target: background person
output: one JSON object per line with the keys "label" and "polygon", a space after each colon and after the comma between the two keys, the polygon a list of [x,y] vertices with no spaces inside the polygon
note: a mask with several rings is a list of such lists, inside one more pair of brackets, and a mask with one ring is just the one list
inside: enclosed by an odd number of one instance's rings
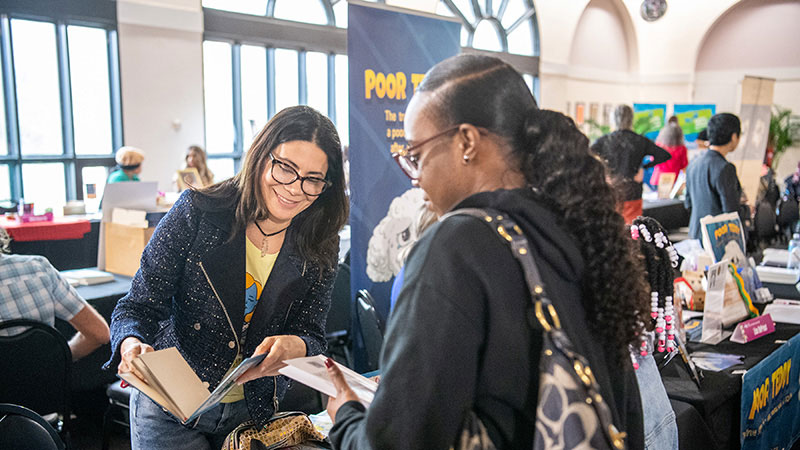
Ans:
{"label": "background person", "polygon": [[[68,342],[73,361],[80,359],[109,342],[109,327],[104,318],[76,292],[49,262],[46,258],[36,255],[7,255],[10,239],[6,231],[0,227],[0,321],[15,319],[29,319],[39,321],[54,327],[55,317],[68,322],[78,331]],[[8,336],[13,329],[0,330],[2,335]]]}
{"label": "background person", "polygon": [[[424,192],[427,206],[439,216],[458,208],[489,207],[510,215],[524,231],[562,324],[580,353],[588,358],[618,427],[628,433],[627,444],[630,449],[643,448],[641,404],[628,350],[645,318],[647,294],[643,272],[614,203],[614,194],[605,177],[605,165],[589,151],[589,141],[567,117],[555,112],[539,110],[521,75],[496,57],[463,54],[436,64],[424,77],[406,110],[405,130],[409,145],[400,165]],[[337,367],[329,369],[339,392],[327,405],[335,424],[329,436],[335,449],[449,449],[454,443],[468,411],[476,412],[497,449],[530,448],[534,436],[539,378],[541,331],[526,320],[532,303],[523,274],[508,245],[477,218],[454,215],[431,226],[412,249],[405,266],[405,282],[389,324],[381,359],[382,378],[371,406],[366,411],[340,377]]]}
{"label": "background person", "polygon": [[117,167],[109,175],[106,183],[112,183],[128,181],[140,181],[138,176],[142,170],[141,165],[145,157],[143,152],[137,148],[129,146],[123,146],[116,152],[115,159],[117,163]]}
{"label": "background person", "polygon": [[211,391],[241,359],[256,354],[269,353],[262,363],[244,373],[237,381],[244,384],[230,392],[220,404],[185,426],[135,389],[131,394],[130,411],[132,450],[185,449],[219,449],[226,435],[235,427],[250,419],[263,426],[278,408],[289,382],[277,372],[283,360],[321,353],[325,347],[325,320],[337,264],[338,234],[348,215],[339,137],[330,120],[312,108],[299,106],[282,110],[271,119],[255,139],[237,176],[202,190],[187,190],[160,222],[143,253],[141,267],[133,279],[130,293],[120,300],[112,315],[112,359],[106,364],[123,372],[132,371],[131,361],[142,353],[174,346]]}
{"label": "background person", "polygon": [[193,145],[187,148],[185,156],[185,162],[184,169],[191,168],[196,168],[205,187],[211,186],[214,182],[214,173],[208,168],[206,152],[199,146]]}
{"label": "background person", "polygon": [[[734,151],[738,145],[741,132],[740,120],[735,114],[721,113],[713,116],[708,123],[707,132],[710,145],[708,150],[693,160],[687,169],[686,194],[684,205],[690,214],[689,235],[690,239],[702,239],[700,219],[708,215],[712,216],[730,212],[739,212],[742,196],[742,189],[733,164],[727,161],[726,155]],[[745,218],[741,216],[742,224]]]}
{"label": "background person", "polygon": [[696,139],[697,146],[698,150],[703,151],[707,149],[709,145],[707,128],[700,131]]}
{"label": "background person", "polygon": [[[611,177],[615,186],[618,190],[621,203],[621,211],[626,223],[630,223],[642,213],[643,170],[653,167],[670,159],[670,154],[646,138],[632,131],[633,119],[633,109],[627,105],[619,105],[614,111],[613,115],[617,130],[598,139],[591,147],[594,152],[605,160],[608,165]],[[645,164],[642,163],[646,156],[652,157],[651,161]]]}
{"label": "background person", "polygon": [[684,136],[682,130],[676,122],[669,122],[662,130],[656,142],[656,144],[668,151],[671,156],[669,160],[655,166],[651,180],[651,184],[655,186],[659,185],[660,174],[665,173],[674,173],[676,180],[679,173],[688,166],[688,162],[687,149],[684,143]]}

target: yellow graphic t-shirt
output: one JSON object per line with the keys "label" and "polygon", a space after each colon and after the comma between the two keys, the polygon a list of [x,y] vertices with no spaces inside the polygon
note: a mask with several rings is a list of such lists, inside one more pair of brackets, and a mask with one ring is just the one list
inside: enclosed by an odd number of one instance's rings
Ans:
{"label": "yellow graphic t-shirt", "polygon": [[[246,256],[245,289],[245,314],[243,331],[248,328],[256,306],[262,294],[263,287],[266,283],[273,268],[279,253],[271,254],[267,254],[262,257],[260,249],[245,236]],[[223,403],[230,403],[245,399],[244,396],[243,386],[236,385],[222,400]],[[243,358],[241,354],[238,354],[230,370],[231,370],[239,364]]]}

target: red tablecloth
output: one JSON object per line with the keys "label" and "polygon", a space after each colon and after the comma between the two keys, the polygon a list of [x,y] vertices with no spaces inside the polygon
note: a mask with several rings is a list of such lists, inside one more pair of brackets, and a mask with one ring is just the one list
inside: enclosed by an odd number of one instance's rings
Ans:
{"label": "red tablecloth", "polygon": [[80,239],[91,229],[90,222],[84,219],[55,219],[57,220],[46,222],[40,222],[22,223],[15,221],[8,220],[0,221],[0,225],[5,229],[13,240],[20,242],[53,240]]}

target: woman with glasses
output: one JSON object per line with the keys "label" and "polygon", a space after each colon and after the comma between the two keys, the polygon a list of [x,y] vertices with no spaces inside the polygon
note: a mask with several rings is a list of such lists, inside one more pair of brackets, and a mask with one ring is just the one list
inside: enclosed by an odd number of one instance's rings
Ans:
{"label": "woman with glasses", "polygon": [[112,316],[112,357],[106,366],[117,367],[119,372],[133,371],[132,362],[139,354],[175,346],[210,391],[244,358],[267,352],[267,358],[238,378],[238,385],[219,404],[191,423],[183,424],[138,391],[131,392],[130,411],[132,449],[219,449],[226,435],[237,425],[251,419],[262,426],[277,409],[287,387],[287,379],[277,376],[283,360],[321,353],[324,348],[324,325],[337,263],[339,232],[348,215],[339,137],[330,120],[310,107],[298,106],[285,109],[274,116],[253,141],[240,172],[235,177],[200,190],[187,190],[160,222],[142,255],[140,270],[135,274],[129,294],[120,300]]}
{"label": "woman with glasses", "polygon": [[[490,208],[513,218],[528,241],[547,293],[573,346],[589,361],[604,402],[610,407],[613,422],[629,449],[643,448],[641,405],[629,351],[649,312],[647,285],[631,238],[615,208],[614,192],[606,182],[606,166],[590,152],[588,140],[567,117],[553,111],[539,110],[523,78],[509,65],[493,57],[466,54],[450,58],[434,66],[424,77],[406,110],[405,127],[408,147],[396,156],[402,170],[424,191],[428,207],[440,216],[462,208]],[[546,408],[570,387],[559,384],[574,380],[568,376],[540,377],[539,361],[549,356],[542,349],[542,327],[531,325],[532,301],[523,274],[508,245],[481,219],[465,215],[449,215],[428,229],[409,254],[405,268],[405,279],[386,333],[380,362],[382,378],[369,409],[358,402],[333,362],[326,363],[338,393],[327,405],[335,424],[329,436],[336,449],[447,449],[455,444],[471,412],[480,420],[493,447],[462,441],[460,448],[531,449],[538,429],[540,439],[533,448],[593,448],[591,407],[581,398],[561,415],[538,414],[537,406]],[[586,432],[562,435],[564,418],[584,423]]]}

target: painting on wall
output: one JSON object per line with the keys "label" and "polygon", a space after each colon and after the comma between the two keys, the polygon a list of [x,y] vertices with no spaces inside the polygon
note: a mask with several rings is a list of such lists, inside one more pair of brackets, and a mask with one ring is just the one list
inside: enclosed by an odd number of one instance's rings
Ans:
{"label": "painting on wall", "polygon": [[575,102],[575,113],[574,120],[577,125],[582,125],[585,120],[585,104],[582,102]]}

